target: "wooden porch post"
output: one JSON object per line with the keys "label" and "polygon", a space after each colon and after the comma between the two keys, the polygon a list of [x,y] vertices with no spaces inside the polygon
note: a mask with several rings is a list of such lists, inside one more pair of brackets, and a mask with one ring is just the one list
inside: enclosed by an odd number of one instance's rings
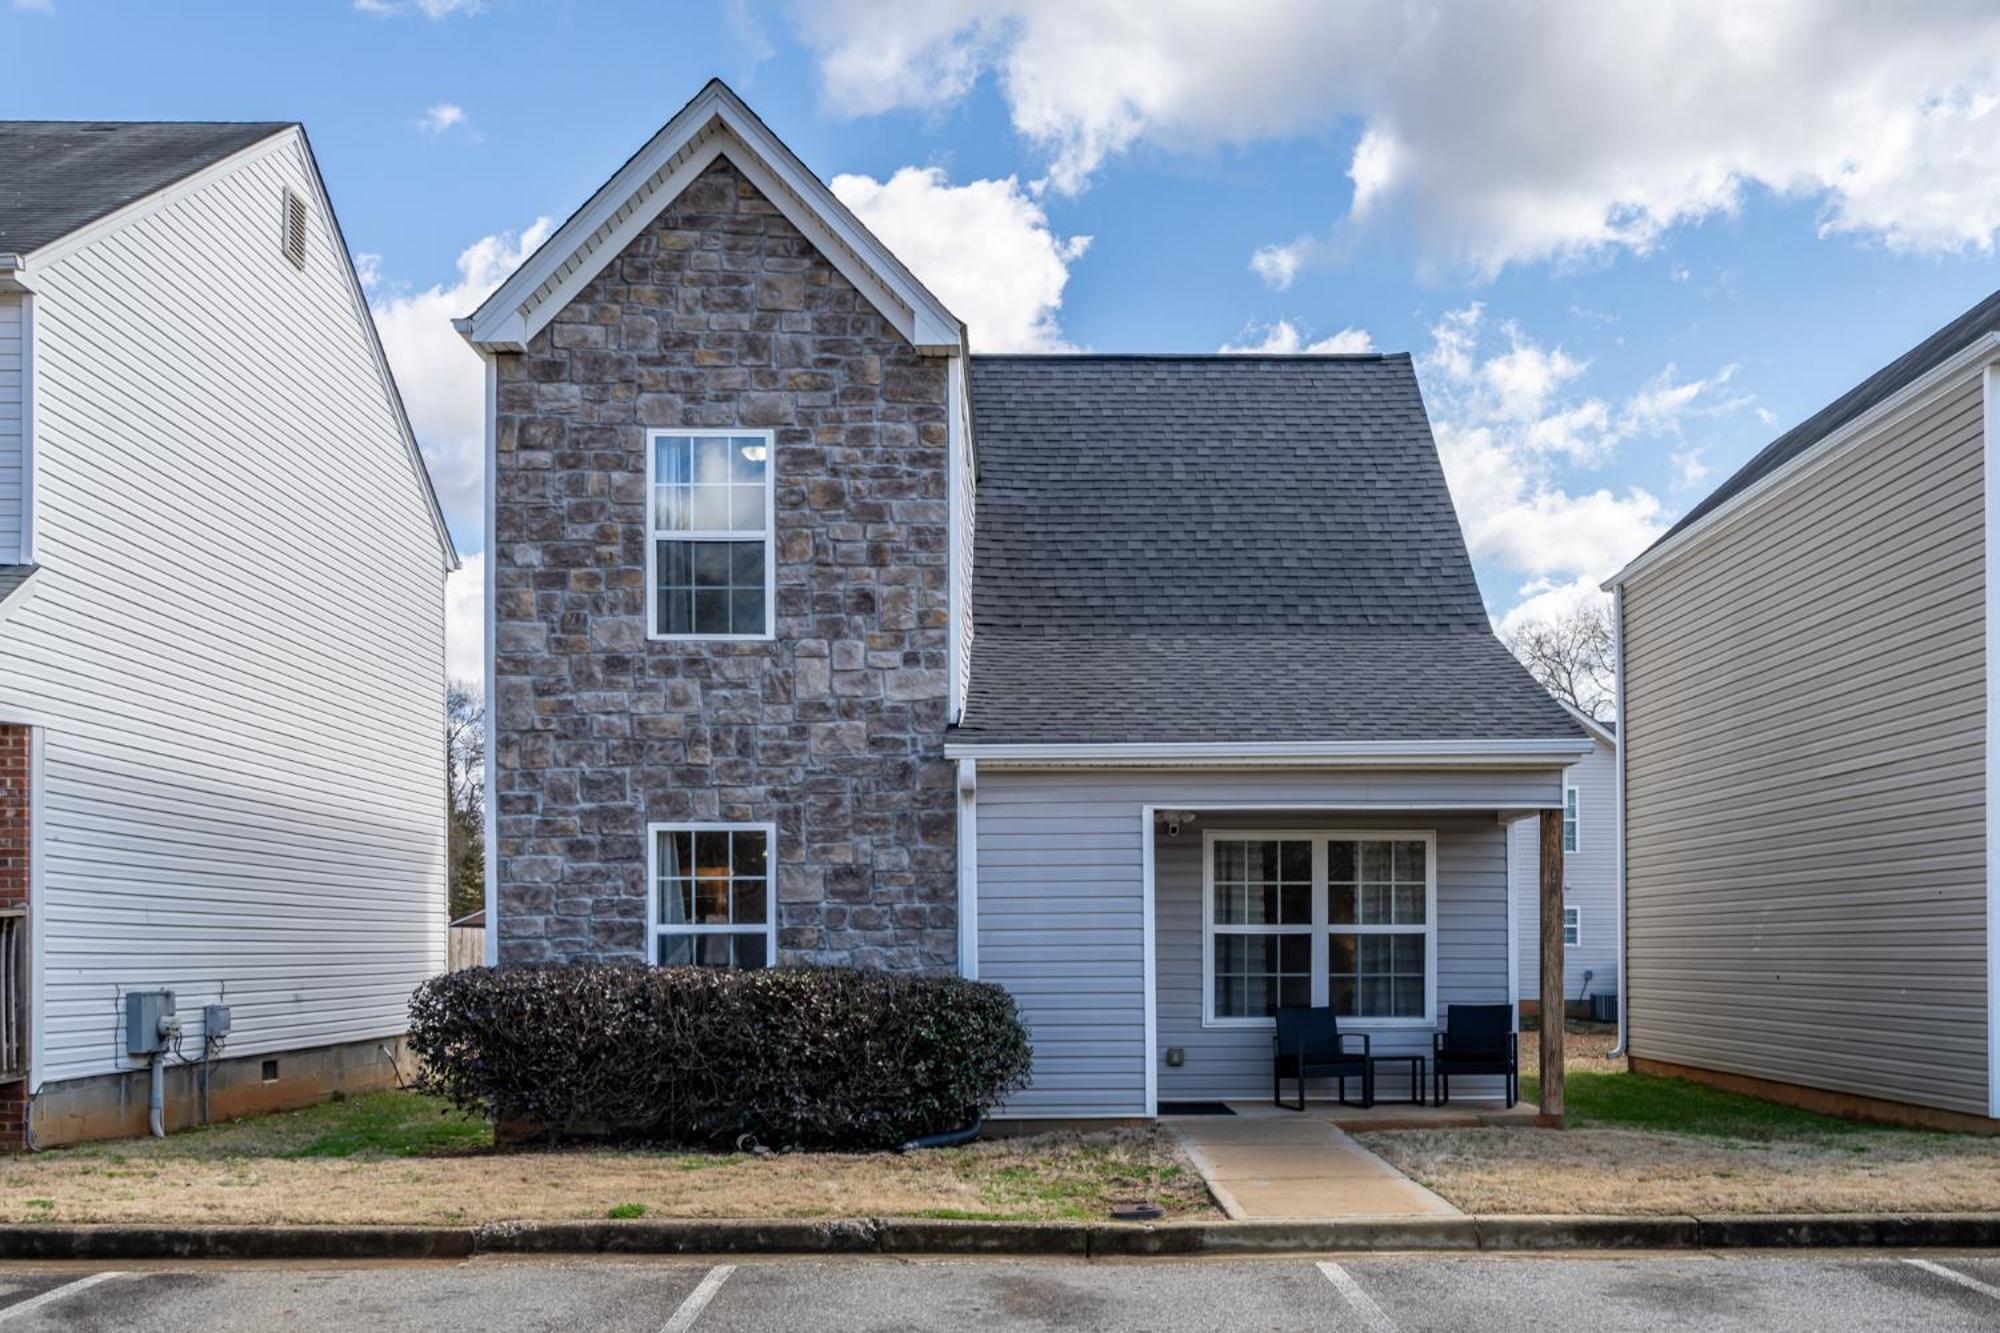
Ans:
{"label": "wooden porch post", "polygon": [[1540,1076],[1540,1112],[1544,1122],[1560,1128],[1564,1111],[1564,1039],[1565,1015],[1563,900],[1564,864],[1563,841],[1564,811],[1543,809],[1540,813]]}

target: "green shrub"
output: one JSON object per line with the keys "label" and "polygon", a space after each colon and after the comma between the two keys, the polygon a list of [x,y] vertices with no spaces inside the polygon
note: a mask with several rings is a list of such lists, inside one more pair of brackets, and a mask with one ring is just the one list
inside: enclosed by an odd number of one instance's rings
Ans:
{"label": "green shrub", "polygon": [[744,1137],[769,1147],[877,1148],[965,1125],[1027,1082],[1031,1051],[1011,997],[998,987],[951,977],[901,975],[868,970],[796,968],[752,971],[583,964],[467,970],[427,980],[412,997],[409,1044],[424,1063],[423,1085],[459,1107],[505,1121],[526,1120],[553,1136],[608,1133],[689,1145],[735,1147]]}

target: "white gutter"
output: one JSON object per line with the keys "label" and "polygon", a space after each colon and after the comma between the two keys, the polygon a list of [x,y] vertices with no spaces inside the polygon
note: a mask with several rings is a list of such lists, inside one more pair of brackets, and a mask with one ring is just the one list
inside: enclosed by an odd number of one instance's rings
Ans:
{"label": "white gutter", "polygon": [[1817,441],[1807,449],[1725,501],[1694,524],[1642,553],[1599,586],[1608,592],[1669,559],[1723,527],[1803,473],[1827,461],[1921,403],[1945,383],[2000,357],[2000,334],[1987,334],[1878,404]]}
{"label": "white gutter", "polygon": [[1049,766],[1124,766],[1531,767],[1566,765],[1591,752],[1597,742],[1587,735],[1573,738],[1431,741],[1317,742],[1024,743],[1004,744],[947,742],[946,758],[975,758],[985,764]]}
{"label": "white gutter", "polygon": [[1621,1057],[1626,1054],[1630,994],[1627,979],[1626,919],[1627,915],[1626,873],[1626,757],[1631,728],[1625,710],[1625,675],[1623,613],[1623,587],[1617,587],[1613,595],[1613,620],[1614,688],[1619,730],[1615,753],[1614,803],[1616,807],[1614,824],[1615,832],[1614,867],[1617,910],[1615,950],[1618,992],[1617,1043],[1609,1058]]}
{"label": "white gutter", "polygon": [[27,257],[14,252],[0,252],[0,292],[15,293],[25,293],[33,290],[28,277],[29,267]]}

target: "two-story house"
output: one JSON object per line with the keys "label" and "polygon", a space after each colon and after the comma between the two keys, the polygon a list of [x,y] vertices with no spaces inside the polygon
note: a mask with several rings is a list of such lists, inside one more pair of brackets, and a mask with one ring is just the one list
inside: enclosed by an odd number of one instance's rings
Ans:
{"label": "two-story house", "polygon": [[0,1148],[117,1136],[318,1100],[335,1091],[393,1086],[410,989],[442,966],[444,949],[444,581],[456,560],[304,132],[295,124],[0,122]]}
{"label": "two-story house", "polygon": [[1510,1003],[1507,822],[1560,820],[1564,769],[1594,743],[1498,644],[1481,603],[1408,357],[972,356],[964,327],[727,88],[711,82],[459,327],[488,362],[492,744],[488,942],[497,962],[594,959],[755,966],[783,962],[948,970],[1004,984],[1018,1000],[1036,1051],[1032,1084],[1005,1113],[1053,1119],[1150,1117],[1163,1100],[1269,1095],[1274,1006],[1331,1003],[1381,1051],[1422,1051],[1449,1002]]}

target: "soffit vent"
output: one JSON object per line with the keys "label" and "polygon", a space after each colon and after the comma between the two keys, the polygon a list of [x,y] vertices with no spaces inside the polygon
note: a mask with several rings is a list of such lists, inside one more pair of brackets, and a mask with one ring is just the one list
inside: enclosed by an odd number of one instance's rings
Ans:
{"label": "soffit vent", "polygon": [[283,191],[283,231],[281,243],[285,256],[297,269],[304,270],[306,262],[308,222],[306,201],[298,194],[288,188]]}

